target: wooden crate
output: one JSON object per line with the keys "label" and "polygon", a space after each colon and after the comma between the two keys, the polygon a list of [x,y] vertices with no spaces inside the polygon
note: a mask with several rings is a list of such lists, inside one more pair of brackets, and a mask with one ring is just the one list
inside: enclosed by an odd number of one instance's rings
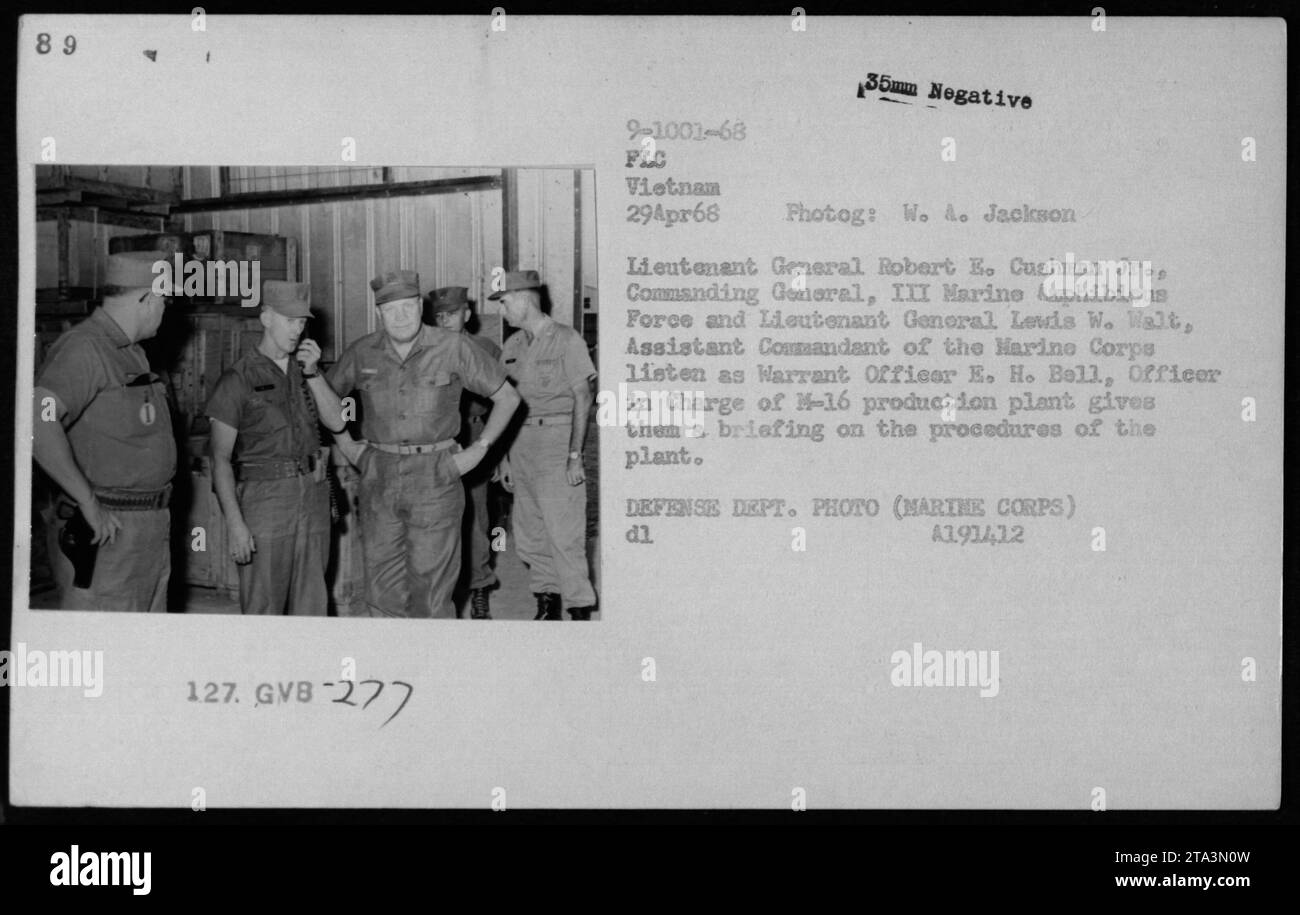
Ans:
{"label": "wooden crate", "polygon": [[38,314],[36,320],[36,327],[34,335],[34,369],[38,375],[51,346],[66,332],[82,320],[84,316],[49,316]]}
{"label": "wooden crate", "polygon": [[[282,280],[297,281],[299,271],[297,238],[282,236],[208,229],[194,232],[179,232],[139,235],[113,239],[109,244],[110,253],[133,251],[161,251],[170,259],[180,252],[187,261],[258,261],[261,280]],[[237,296],[203,297],[200,301],[205,304],[238,305],[242,300]]]}
{"label": "wooden crate", "polygon": [[[195,436],[189,438],[183,471],[178,477],[173,506],[173,532],[177,542],[176,559],[183,563],[183,575],[186,585],[222,589],[236,597],[238,593],[238,575],[235,564],[228,551],[228,536],[223,514],[212,484],[211,462],[206,454],[207,438]],[[196,529],[202,529],[205,549],[199,552],[193,549]]]}
{"label": "wooden crate", "polygon": [[[56,302],[71,298],[97,298],[102,283],[105,257],[113,242],[143,234],[146,230],[75,217],[84,213],[63,208],[48,208],[36,224],[36,279],[38,303]],[[91,209],[91,216],[98,216],[98,211]]]}
{"label": "wooden crate", "polygon": [[257,318],[242,311],[234,314],[199,312],[178,312],[178,316],[167,320],[156,338],[145,342],[144,347],[155,370],[168,373],[186,434],[206,434],[209,425],[203,411],[221,373],[251,348],[255,348],[261,336],[262,326]]}

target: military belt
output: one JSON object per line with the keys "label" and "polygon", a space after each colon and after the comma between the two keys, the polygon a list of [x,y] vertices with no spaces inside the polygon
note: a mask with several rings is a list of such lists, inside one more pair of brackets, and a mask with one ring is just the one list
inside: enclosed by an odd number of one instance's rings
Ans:
{"label": "military belt", "polygon": [[234,464],[235,479],[240,482],[251,481],[261,481],[292,478],[309,474],[319,481],[325,478],[326,462],[323,451],[295,460],[241,462]]}
{"label": "military belt", "polygon": [[102,507],[124,511],[142,511],[163,509],[169,507],[172,487],[170,484],[162,489],[151,491],[95,491],[95,498]]}
{"label": "military belt", "polygon": [[564,413],[566,414],[548,414],[535,416],[531,415],[522,420],[522,425],[532,425],[543,426],[550,425],[571,424],[572,420],[572,414]]}
{"label": "military belt", "polygon": [[394,444],[369,442],[368,445],[386,453],[403,455],[433,453],[450,449],[457,445],[456,439],[448,439],[436,443],[428,444]]}

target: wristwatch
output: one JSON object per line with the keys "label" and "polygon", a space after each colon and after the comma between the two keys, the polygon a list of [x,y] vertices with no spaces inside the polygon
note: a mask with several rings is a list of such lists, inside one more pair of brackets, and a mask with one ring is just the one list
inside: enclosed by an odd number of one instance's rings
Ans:
{"label": "wristwatch", "polygon": [[571,451],[568,456],[572,460],[580,459],[581,455],[580,452],[575,451]]}
{"label": "wristwatch", "polygon": [[319,376],[319,372],[306,373],[305,371],[301,373],[304,379],[311,379]]}

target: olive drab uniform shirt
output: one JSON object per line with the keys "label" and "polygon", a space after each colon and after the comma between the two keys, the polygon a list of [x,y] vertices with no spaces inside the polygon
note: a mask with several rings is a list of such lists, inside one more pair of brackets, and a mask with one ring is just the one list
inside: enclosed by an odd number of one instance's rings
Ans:
{"label": "olive drab uniform shirt", "polygon": [[[65,429],[75,460],[95,490],[158,491],[170,483],[177,469],[177,455],[166,385],[151,371],[142,347],[132,342],[109,314],[100,308],[53,343],[35,384],[56,394],[66,410],[58,418]],[[43,421],[44,406],[39,404],[35,422]]]}
{"label": "olive drab uniform shirt", "polygon": [[597,375],[583,337],[573,328],[560,324],[547,316],[536,337],[532,339],[526,330],[520,329],[505,341],[501,358],[507,373],[514,380],[530,417],[571,414],[574,406],[573,388],[584,384]]}
{"label": "olive drab uniform shirt", "polygon": [[242,356],[221,375],[206,407],[207,415],[237,430],[232,462],[290,461],[304,459],[319,451],[320,442],[317,423],[306,402],[309,392],[304,391],[300,365],[290,356],[286,373],[272,360],[255,349]]}
{"label": "olive drab uniform shirt", "polygon": [[[462,399],[462,406],[466,417],[484,421],[491,408],[491,402],[480,396],[469,393]],[[494,342],[484,337],[478,335],[465,333],[466,338],[484,350],[494,365],[500,365],[501,348]]]}
{"label": "olive drab uniform shirt", "polygon": [[387,444],[431,444],[455,438],[460,429],[462,389],[489,398],[505,381],[506,375],[485,350],[469,341],[465,335],[424,324],[405,360],[401,360],[384,330],[379,330],[353,343],[326,375],[330,386],[342,397],[356,390],[360,399],[362,437],[368,441]]}

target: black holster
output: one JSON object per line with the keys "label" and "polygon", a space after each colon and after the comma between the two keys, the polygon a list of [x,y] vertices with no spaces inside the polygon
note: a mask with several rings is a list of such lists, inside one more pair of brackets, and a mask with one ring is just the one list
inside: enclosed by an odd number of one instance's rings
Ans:
{"label": "black holster", "polygon": [[99,545],[92,543],[95,534],[77,507],[59,534],[59,547],[74,567],[74,588],[87,589],[91,586]]}

